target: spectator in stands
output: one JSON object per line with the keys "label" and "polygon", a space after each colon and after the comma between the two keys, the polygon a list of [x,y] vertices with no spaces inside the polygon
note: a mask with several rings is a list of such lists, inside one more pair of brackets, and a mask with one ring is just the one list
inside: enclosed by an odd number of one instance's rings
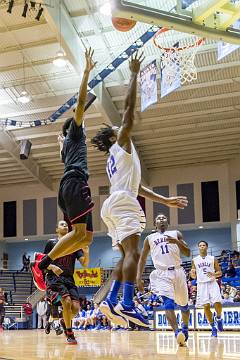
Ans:
{"label": "spectator in stands", "polygon": [[2,288],[0,288],[0,333],[3,329],[2,325],[4,321],[5,311],[4,304],[5,306],[5,297],[4,292]]}
{"label": "spectator in stands", "polygon": [[196,285],[192,285],[191,289],[190,298],[190,302],[193,306],[194,305],[196,304],[197,292],[197,287]]}
{"label": "spectator in stands", "polygon": [[43,298],[37,303],[37,307],[38,321],[38,329],[42,329],[42,325],[44,329],[46,325],[47,316],[47,312],[48,306],[47,301]]}
{"label": "spectator in stands", "polygon": [[30,256],[27,256],[26,252],[25,251],[22,257],[22,263],[23,265],[21,270],[20,270],[21,272],[24,271],[28,272],[29,270],[30,260]]}
{"label": "spectator in stands", "polygon": [[233,298],[230,297],[228,292],[227,291],[224,293],[224,297],[222,303],[224,304],[229,303],[233,303]]}
{"label": "spectator in stands", "polygon": [[235,268],[240,268],[240,256],[239,252],[235,251],[233,255],[232,262]]}
{"label": "spectator in stands", "polygon": [[225,274],[225,277],[231,278],[236,276],[236,270],[232,262],[231,263],[230,262],[227,270]]}
{"label": "spectator in stands", "polygon": [[231,286],[228,284],[226,286],[226,293],[227,291],[229,295],[232,299],[236,296],[237,290],[235,287]]}
{"label": "spectator in stands", "polygon": [[237,290],[237,292],[233,300],[235,302],[240,302],[240,290]]}
{"label": "spectator in stands", "polygon": [[226,291],[226,284],[222,283],[220,287],[221,295],[223,299],[223,296]]}

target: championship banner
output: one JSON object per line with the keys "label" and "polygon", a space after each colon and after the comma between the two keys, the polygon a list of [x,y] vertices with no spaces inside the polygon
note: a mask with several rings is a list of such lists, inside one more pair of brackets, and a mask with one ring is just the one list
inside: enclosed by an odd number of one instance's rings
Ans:
{"label": "championship banner", "polygon": [[231,44],[223,42],[219,42],[218,45],[218,61],[222,59],[226,56],[228,55],[237,49],[240,48],[240,45]]}
{"label": "championship banner", "polygon": [[170,69],[166,66],[162,67],[161,70],[161,98],[162,98],[167,95],[179,88],[181,87],[180,73],[180,69],[178,65],[176,64],[175,63],[175,68],[173,72],[173,68],[171,65],[171,71],[168,70]]}
{"label": "championship banner", "polygon": [[156,59],[149,64],[142,70],[140,72],[141,95],[141,112],[142,112],[151,105],[157,102],[157,83],[156,78],[157,72]]}
{"label": "championship banner", "polygon": [[81,287],[90,287],[101,286],[101,268],[89,268],[87,269],[75,269],[74,274],[74,279],[76,286]]}

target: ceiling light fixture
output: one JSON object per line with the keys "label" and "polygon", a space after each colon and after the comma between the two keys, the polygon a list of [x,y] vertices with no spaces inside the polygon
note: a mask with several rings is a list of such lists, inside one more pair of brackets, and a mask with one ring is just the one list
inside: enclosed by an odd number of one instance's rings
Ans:
{"label": "ceiling light fixture", "polygon": [[53,61],[53,64],[58,67],[64,67],[66,64],[65,53],[61,50],[59,50],[56,55],[56,57]]}
{"label": "ceiling light fixture", "polygon": [[7,11],[10,15],[12,13],[12,9],[14,4],[14,0],[12,0],[10,1],[9,2]]}
{"label": "ceiling light fixture", "polygon": [[42,4],[40,4],[38,12],[35,18],[37,21],[40,21],[40,19],[42,15],[44,9],[43,8],[41,5]]}
{"label": "ceiling light fixture", "polygon": [[23,84],[24,82],[23,89],[25,90],[21,91],[21,92],[19,97],[17,98],[18,102],[23,103],[21,104],[26,104],[30,102],[31,101],[31,97],[30,96],[26,90],[25,86],[26,82],[25,69],[25,59],[23,54]]}
{"label": "ceiling light fixture", "polygon": [[106,3],[102,5],[99,9],[100,13],[107,16],[111,16],[112,13],[111,6],[110,2],[106,2]]}
{"label": "ceiling light fixture", "polygon": [[21,104],[26,104],[30,102],[31,100],[31,99],[27,92],[25,90],[21,92],[19,97],[17,98],[18,102],[23,103]]}
{"label": "ceiling light fixture", "polygon": [[22,17],[26,18],[27,13],[28,9],[28,5],[29,6],[27,2],[28,1],[25,1],[24,8],[23,7]]}
{"label": "ceiling light fixture", "polygon": [[201,226],[198,226],[199,229],[203,229],[203,226],[199,225]]}
{"label": "ceiling light fixture", "polygon": [[62,0],[60,0],[59,3],[59,26],[60,38],[59,42],[60,44],[60,48],[56,55],[55,59],[53,60],[53,64],[58,67],[62,67],[66,66],[67,61],[66,60],[64,51],[62,49],[62,31],[61,10],[61,6]]}

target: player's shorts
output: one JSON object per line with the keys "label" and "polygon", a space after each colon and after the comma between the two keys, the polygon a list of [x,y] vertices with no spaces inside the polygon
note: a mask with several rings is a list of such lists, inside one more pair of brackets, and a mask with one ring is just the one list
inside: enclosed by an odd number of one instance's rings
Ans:
{"label": "player's shorts", "polygon": [[64,175],[60,183],[59,191],[58,196],[58,202],[59,206],[63,212],[68,218],[72,224],[83,223],[87,223],[88,218],[87,214],[93,209],[94,205],[91,196],[91,192],[87,182],[81,174],[75,170],[71,170]]}
{"label": "player's shorts", "polygon": [[197,283],[197,297],[196,306],[202,306],[206,304],[210,304],[212,305],[216,303],[222,303],[222,299],[219,286],[217,282],[218,281],[208,281],[210,282],[201,283]]}
{"label": "player's shorts", "polygon": [[112,246],[115,247],[116,246],[129,236],[134,234],[138,234],[140,235],[145,228],[146,222],[145,215],[137,199],[128,192],[124,191],[114,191],[104,202],[101,211],[101,215],[102,219],[108,228],[108,234],[112,239]]}
{"label": "player's shorts", "polygon": [[186,306],[188,303],[188,292],[186,276],[183,268],[181,267],[174,270],[154,270],[150,275],[150,283],[151,291],[160,296],[164,296],[174,300],[177,305],[182,306]]}
{"label": "player's shorts", "polygon": [[47,292],[47,296],[50,300],[51,301],[55,303],[54,299],[53,301],[53,295],[57,296],[56,295],[61,297],[61,299],[68,296],[74,301],[80,302],[79,301],[79,296],[78,289],[75,284],[73,279],[61,276],[50,276],[52,277],[47,276],[46,278]]}

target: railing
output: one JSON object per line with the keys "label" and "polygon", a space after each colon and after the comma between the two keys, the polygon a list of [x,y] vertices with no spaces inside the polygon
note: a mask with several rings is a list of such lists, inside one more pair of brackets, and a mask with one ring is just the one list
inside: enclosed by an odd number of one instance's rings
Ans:
{"label": "railing", "polygon": [[18,305],[7,305],[5,306],[4,306],[6,313],[6,317],[8,317],[8,313],[7,315],[8,310],[8,308],[10,312],[12,310],[14,312],[18,310],[18,315],[21,315],[17,317],[20,317],[20,319],[23,319],[24,311],[22,306]]}

